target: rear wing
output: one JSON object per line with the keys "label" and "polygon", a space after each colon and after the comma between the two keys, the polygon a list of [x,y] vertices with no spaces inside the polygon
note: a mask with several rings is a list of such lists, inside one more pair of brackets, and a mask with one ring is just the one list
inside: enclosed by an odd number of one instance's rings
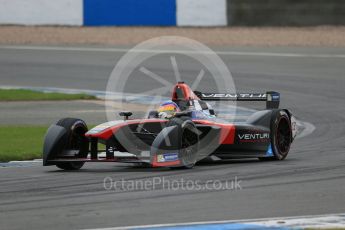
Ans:
{"label": "rear wing", "polygon": [[194,91],[194,93],[201,99],[199,100],[208,101],[266,101],[266,109],[275,109],[279,108],[280,98],[280,93],[272,91],[271,91],[264,93],[203,93],[198,91]]}

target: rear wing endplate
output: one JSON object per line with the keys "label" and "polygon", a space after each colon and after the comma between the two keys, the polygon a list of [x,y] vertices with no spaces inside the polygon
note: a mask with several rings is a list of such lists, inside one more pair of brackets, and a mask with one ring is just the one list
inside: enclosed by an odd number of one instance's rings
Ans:
{"label": "rear wing endplate", "polygon": [[279,108],[280,98],[280,93],[272,91],[271,91],[264,93],[202,93],[198,91],[194,91],[194,92],[201,100],[206,101],[266,101],[266,109],[275,109]]}

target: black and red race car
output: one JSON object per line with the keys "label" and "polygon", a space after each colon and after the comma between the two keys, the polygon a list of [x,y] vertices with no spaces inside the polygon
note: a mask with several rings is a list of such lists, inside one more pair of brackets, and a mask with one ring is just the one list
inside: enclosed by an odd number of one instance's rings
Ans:
{"label": "black and red race car", "polygon": [[[63,118],[49,128],[45,137],[43,155],[43,166],[55,165],[59,168],[67,170],[76,170],[81,168],[85,162],[118,162],[146,164],[153,167],[192,168],[197,162],[207,158],[214,160],[242,158],[258,158],[262,160],[284,160],[288,154],[292,142],[296,134],[295,130],[296,120],[288,109],[279,109],[280,94],[276,92],[258,93],[209,93],[193,92],[188,85],[183,82],[179,82],[174,86],[171,101],[164,103],[155,111],[151,111],[146,119],[130,119],[132,112],[120,112],[124,119],[105,123],[88,130],[87,126],[83,120],[74,118]],[[266,110],[255,112],[244,121],[236,122],[219,118],[213,108],[209,105],[208,101],[266,101]]]}

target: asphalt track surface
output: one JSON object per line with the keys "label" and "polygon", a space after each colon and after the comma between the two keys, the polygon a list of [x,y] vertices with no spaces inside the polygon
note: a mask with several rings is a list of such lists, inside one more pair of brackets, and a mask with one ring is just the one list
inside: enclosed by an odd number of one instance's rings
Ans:
{"label": "asphalt track surface", "polygon": [[[312,134],[295,141],[287,159],[281,162],[260,162],[256,160],[234,161],[219,163],[205,163],[198,165],[192,170],[153,169],[115,164],[88,164],[79,172],[64,172],[52,167],[33,166],[0,168],[0,229],[75,229],[150,224],[172,223],[234,219],[243,219],[322,214],[345,212],[345,131],[344,127],[345,111],[345,57],[345,49],[323,48],[235,48],[217,47],[222,51],[234,51],[243,53],[224,53],[219,55],[230,68],[238,90],[260,91],[270,89],[282,92],[282,107],[287,107],[301,120],[311,122],[316,128]],[[49,50],[0,48],[0,85],[39,86],[103,90],[114,65],[124,53],[120,51],[84,50],[73,50],[55,49]],[[171,182],[175,180],[198,181],[203,184],[210,180],[220,180],[223,184],[234,179],[240,180],[241,190],[170,190],[159,185],[150,190],[138,189],[127,191],[116,189],[108,191],[103,188],[103,179],[110,176],[114,181],[119,180],[152,181],[158,178]],[[173,74],[171,68],[160,57],[147,65],[151,70],[167,78]],[[199,70],[195,63],[189,63],[186,58],[180,67],[184,80],[188,82],[195,78]],[[156,86],[148,79],[138,79],[139,83],[128,85],[126,90],[132,92]],[[206,88],[213,83],[206,77],[199,88]]]}

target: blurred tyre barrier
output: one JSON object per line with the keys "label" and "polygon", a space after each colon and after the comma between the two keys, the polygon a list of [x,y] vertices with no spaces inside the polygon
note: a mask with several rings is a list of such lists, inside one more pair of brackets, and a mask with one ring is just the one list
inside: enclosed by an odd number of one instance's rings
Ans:
{"label": "blurred tyre barrier", "polygon": [[228,25],[244,26],[303,26],[326,25],[345,25],[345,0],[227,0],[227,7]]}
{"label": "blurred tyre barrier", "polygon": [[298,26],[321,25],[345,25],[345,0],[224,0],[147,0],[143,1],[139,0],[60,0],[56,1],[48,0],[0,0],[0,24],[39,25],[97,26],[228,26]]}

